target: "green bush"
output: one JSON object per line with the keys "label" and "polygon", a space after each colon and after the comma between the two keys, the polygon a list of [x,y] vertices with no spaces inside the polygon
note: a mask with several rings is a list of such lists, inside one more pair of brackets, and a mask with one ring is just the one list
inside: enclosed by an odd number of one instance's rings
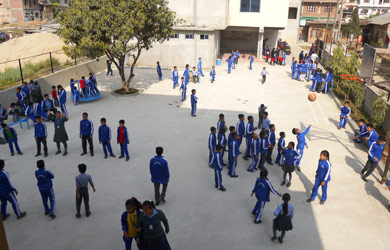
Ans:
{"label": "green bush", "polygon": [[386,103],[384,101],[381,96],[378,96],[374,101],[372,104],[373,112],[374,110],[372,117],[373,122],[376,127],[381,127],[383,123],[385,120],[386,112],[388,108]]}

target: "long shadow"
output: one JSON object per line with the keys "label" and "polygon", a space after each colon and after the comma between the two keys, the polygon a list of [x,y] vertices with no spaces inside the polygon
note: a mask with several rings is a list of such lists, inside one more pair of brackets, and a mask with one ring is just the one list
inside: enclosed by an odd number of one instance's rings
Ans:
{"label": "long shadow", "polygon": [[372,196],[373,197],[385,207],[387,207],[388,203],[388,198],[385,197],[379,190],[379,189],[374,186],[374,182],[370,180],[368,180],[368,181],[365,185],[365,189],[368,195]]}

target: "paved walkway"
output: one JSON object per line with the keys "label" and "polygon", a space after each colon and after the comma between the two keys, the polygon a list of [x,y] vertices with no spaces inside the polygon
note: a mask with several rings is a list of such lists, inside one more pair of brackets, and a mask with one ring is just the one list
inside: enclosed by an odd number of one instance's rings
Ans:
{"label": "paved walkway", "polygon": [[[70,120],[67,124],[70,154],[66,157],[54,156],[53,125],[47,123],[49,136],[49,157],[45,159],[47,167],[55,173],[54,188],[56,195],[56,220],[51,220],[43,215],[43,208],[34,175],[36,158],[32,130],[18,130],[20,146],[26,155],[10,157],[7,146],[1,146],[0,158],[4,158],[13,183],[20,193],[18,197],[21,208],[28,212],[28,216],[19,222],[13,214],[5,223],[10,249],[15,250],[70,250],[123,249],[120,216],[127,198],[134,196],[142,200],[153,199],[153,187],[150,181],[148,164],[156,146],[164,146],[164,155],[169,162],[171,177],[165,205],[159,206],[166,214],[172,228],[168,238],[173,249],[183,250],[292,249],[388,249],[387,233],[390,217],[385,206],[390,195],[378,182],[378,171],[365,184],[360,178],[359,173],[367,158],[366,149],[351,142],[354,133],[349,127],[344,130],[337,130],[339,109],[330,95],[319,95],[316,102],[310,103],[307,99],[309,85],[305,82],[292,81],[289,76],[290,66],[267,66],[270,73],[265,84],[261,85],[259,80],[260,70],[265,64],[255,63],[252,71],[248,71],[248,63],[240,61],[238,67],[228,76],[225,64],[217,69],[216,84],[209,84],[208,72],[199,85],[189,84],[188,89],[196,88],[199,101],[197,118],[190,117],[190,101],[180,102],[180,90],[172,88],[169,71],[164,71],[164,80],[159,83],[154,69],[137,69],[135,86],[144,90],[142,94],[130,97],[115,97],[109,92],[120,87],[117,71],[115,77],[106,77],[104,72],[97,77],[104,97],[96,102],[74,106],[68,102]],[[257,125],[257,108],[262,102],[267,106],[271,121],[276,125],[276,133],[286,131],[286,141],[297,141],[290,131],[294,127],[304,128],[309,124],[314,124],[307,137],[308,145],[301,163],[302,172],[293,174],[292,187],[279,187],[283,174],[279,167],[266,165],[271,181],[280,192],[289,192],[292,197],[291,203],[295,206],[294,231],[287,232],[284,245],[270,242],[273,211],[282,201],[276,196],[271,195],[271,202],[266,205],[262,224],[256,226],[250,213],[256,199],[249,196],[259,172],[249,174],[246,170],[250,163],[239,158],[237,173],[240,178],[229,178],[224,169],[223,182],[228,191],[224,193],[214,189],[214,173],[207,165],[208,155],[207,142],[210,126],[216,126],[219,113],[224,112],[228,126],[236,124],[238,112],[254,116]],[[119,119],[125,119],[130,133],[130,162],[114,159],[104,159],[101,146],[97,142],[95,133],[95,157],[80,157],[81,143],[78,137],[78,125],[83,111],[88,112],[97,129],[101,117],[106,117],[115,137]],[[77,164],[83,162],[88,165],[88,173],[92,175],[97,189],[96,193],[90,193],[92,216],[88,218],[75,219],[75,188],[74,177],[77,173]],[[330,151],[330,159],[333,165],[326,204],[320,207],[318,199],[310,204],[305,203],[312,187],[320,151],[326,149]],[[119,155],[119,146],[113,143],[114,152]]]}

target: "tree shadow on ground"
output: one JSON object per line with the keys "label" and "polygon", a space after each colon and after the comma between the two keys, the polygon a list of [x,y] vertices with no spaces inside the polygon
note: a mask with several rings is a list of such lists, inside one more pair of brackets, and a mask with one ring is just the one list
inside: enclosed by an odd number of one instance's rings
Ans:
{"label": "tree shadow on ground", "polygon": [[367,195],[369,195],[373,197],[385,207],[387,207],[389,199],[384,196],[377,187],[374,186],[374,182],[370,180],[367,180],[369,181],[365,183],[365,189],[367,193]]}

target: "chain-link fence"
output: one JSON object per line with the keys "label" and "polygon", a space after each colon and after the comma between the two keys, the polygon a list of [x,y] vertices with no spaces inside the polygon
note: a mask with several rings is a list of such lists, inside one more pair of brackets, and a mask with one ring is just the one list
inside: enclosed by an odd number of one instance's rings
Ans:
{"label": "chain-link fence", "polygon": [[40,54],[32,56],[26,57],[4,62],[0,62],[0,90],[3,90],[13,86],[21,84],[23,82],[27,82],[31,80],[51,74],[55,72],[63,69],[69,67],[88,61],[87,57],[73,59],[69,57],[61,50],[54,51]]}

